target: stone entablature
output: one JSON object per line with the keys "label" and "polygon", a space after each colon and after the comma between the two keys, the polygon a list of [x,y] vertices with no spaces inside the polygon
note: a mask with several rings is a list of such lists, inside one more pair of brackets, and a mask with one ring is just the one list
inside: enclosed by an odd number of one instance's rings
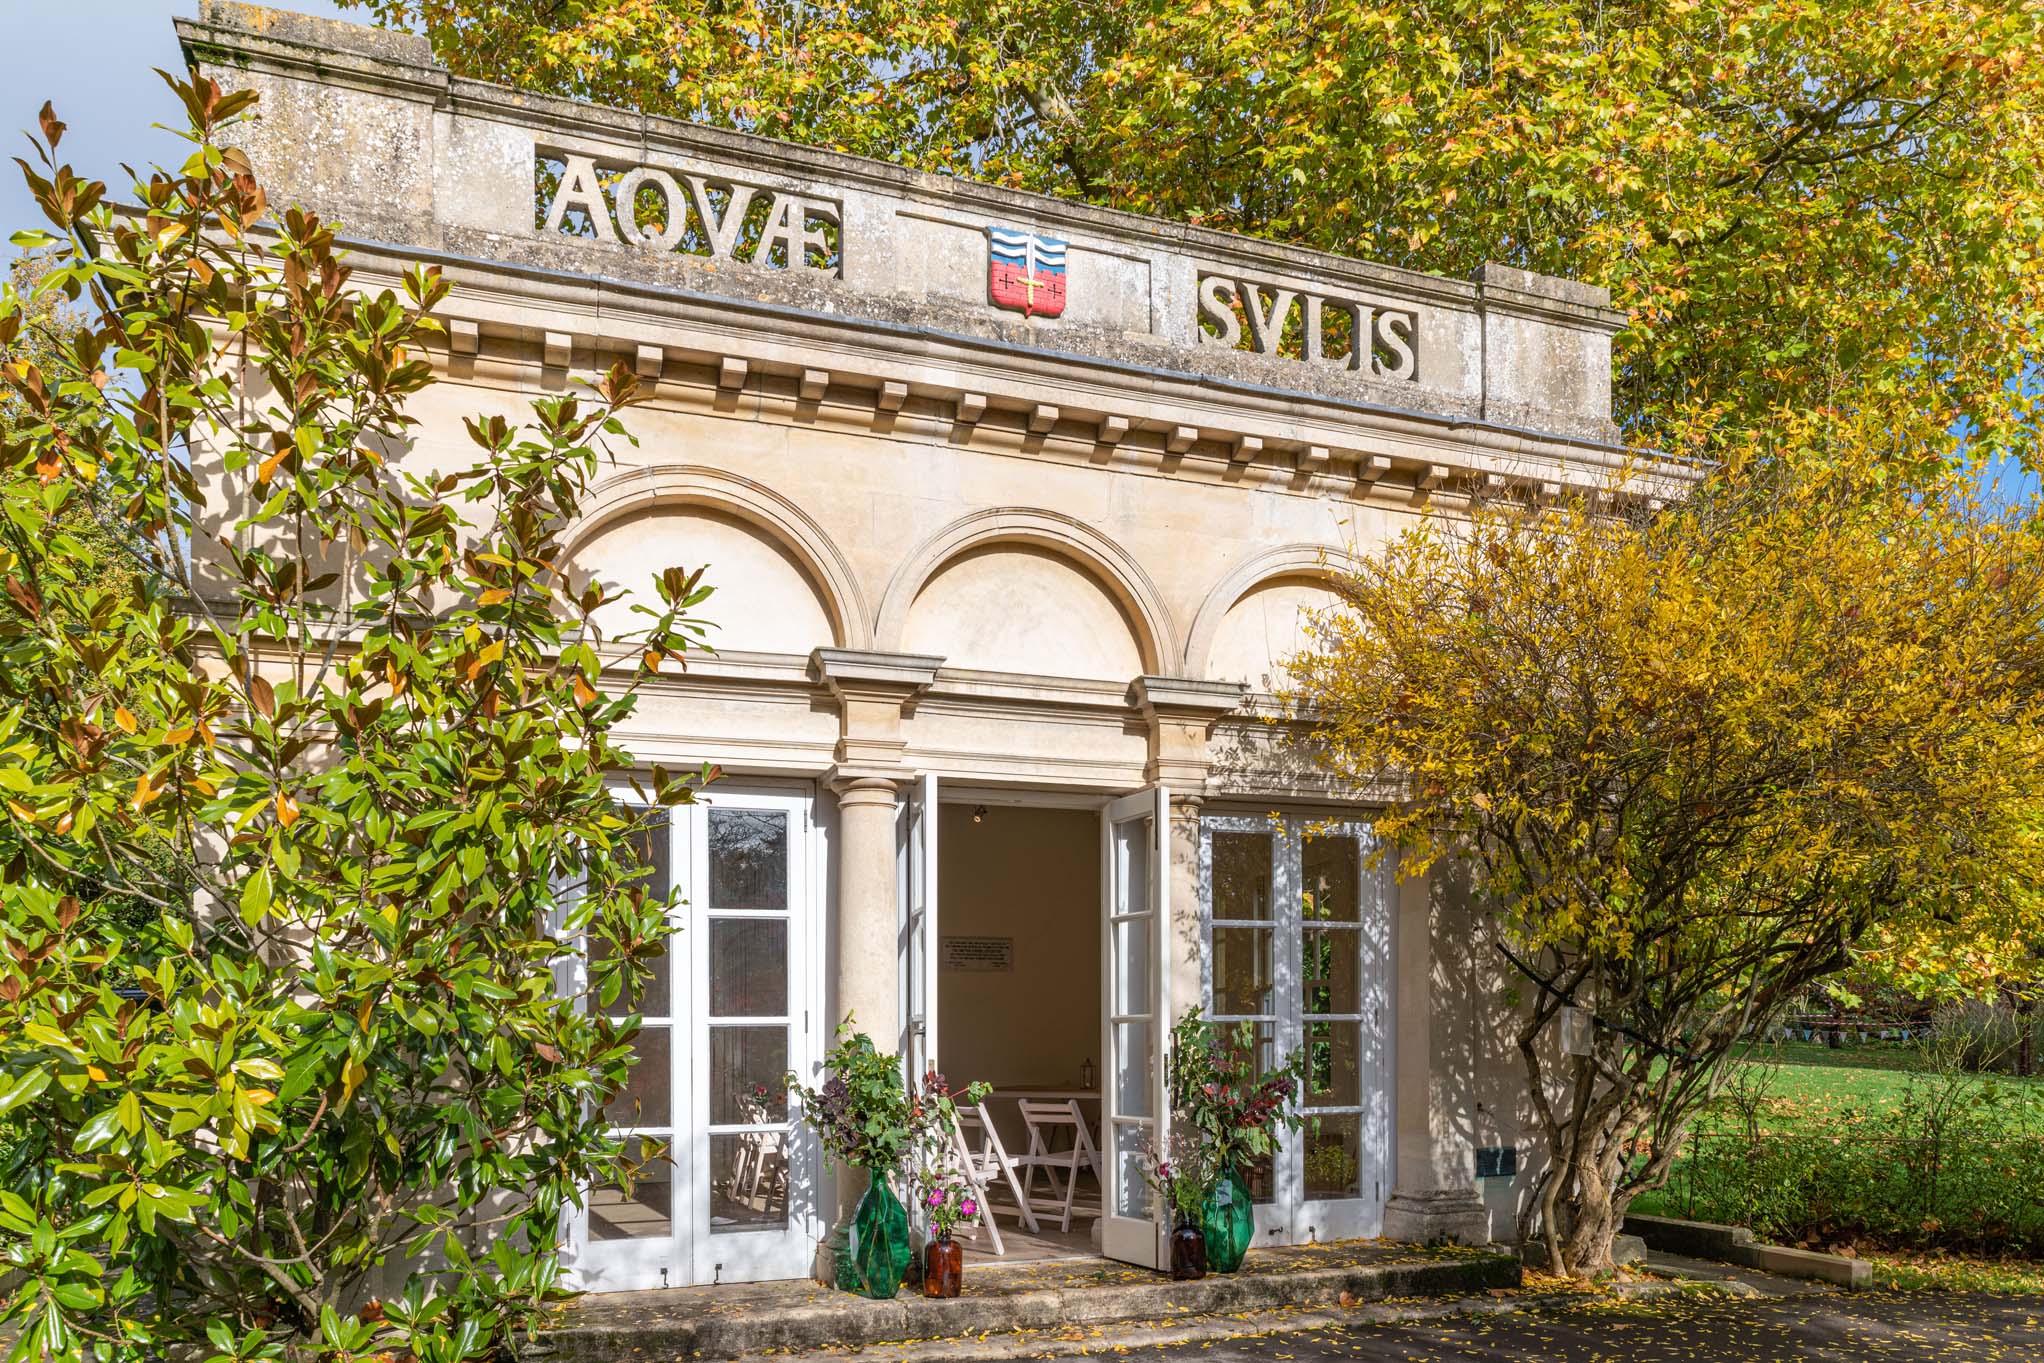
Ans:
{"label": "stone entablature", "polygon": [[[421,38],[210,0],[198,19],[178,22],[186,52],[221,79],[264,89],[261,123],[245,140],[276,201],[298,201],[341,221],[349,238],[406,253],[602,283],[621,295],[696,296],[750,306],[749,320],[781,311],[866,322],[968,351],[977,344],[1165,376],[1327,404],[1329,427],[1355,426],[1357,412],[1416,417],[1519,449],[1548,440],[1592,463],[1611,463],[1610,337],[1622,324],[1603,289],[1489,265],[1472,281],[1449,280],[991,186],[916,173],[889,164],[635,113],[530,95],[449,75]],[[989,297],[989,233],[996,227],[1055,239],[1066,293],[1058,316],[1018,315]],[[1428,460],[1315,429],[1309,420],[1295,433],[1221,432],[1240,463],[1284,442],[1304,469],[1342,462],[1359,482],[1374,482],[1396,458],[1424,482]],[[1121,439],[1110,419],[1146,421],[1103,407],[1102,444]],[[515,328],[515,313],[476,317],[484,333]],[[1159,427],[1165,445],[1212,437]],[[982,402],[1000,397],[980,384],[959,389]],[[629,340],[592,332],[583,341]]]}

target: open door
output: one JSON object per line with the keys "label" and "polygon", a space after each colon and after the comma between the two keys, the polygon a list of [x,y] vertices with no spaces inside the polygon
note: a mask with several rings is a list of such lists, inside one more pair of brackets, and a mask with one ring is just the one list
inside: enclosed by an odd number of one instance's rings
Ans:
{"label": "open door", "polygon": [[911,1089],[920,1085],[923,1074],[937,1067],[937,845],[939,814],[936,775],[925,773],[909,788],[898,818],[897,854],[900,877],[900,927],[899,950],[903,1031],[898,1048]]}
{"label": "open door", "polygon": [[1143,1177],[1148,1151],[1166,1148],[1170,1115],[1163,1058],[1173,1013],[1169,995],[1171,936],[1168,900],[1169,803],[1167,790],[1160,786],[1111,802],[1103,812],[1103,1058],[1103,1182],[1102,1253],[1110,1258],[1161,1270],[1168,1265],[1168,1214]]}

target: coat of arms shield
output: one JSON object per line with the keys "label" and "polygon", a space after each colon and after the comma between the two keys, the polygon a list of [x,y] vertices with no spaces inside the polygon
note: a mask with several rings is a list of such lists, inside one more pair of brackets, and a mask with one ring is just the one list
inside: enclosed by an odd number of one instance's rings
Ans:
{"label": "coat of arms shield", "polygon": [[995,305],[1022,312],[1026,316],[1057,317],[1063,312],[1066,301],[1066,242],[1017,229],[989,225],[990,298]]}

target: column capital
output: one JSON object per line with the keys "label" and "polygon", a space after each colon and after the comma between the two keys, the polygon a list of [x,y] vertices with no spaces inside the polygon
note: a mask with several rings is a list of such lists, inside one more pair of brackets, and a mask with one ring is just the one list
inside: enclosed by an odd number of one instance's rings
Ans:
{"label": "column capital", "polygon": [[1244,684],[1154,675],[1136,677],[1129,687],[1129,703],[1139,709],[1145,718],[1206,719],[1209,725],[1242,706],[1247,698],[1247,688]]}
{"label": "column capital", "polygon": [[811,654],[811,674],[841,700],[854,696],[864,699],[893,698],[905,704],[932,686],[943,659],[938,656],[818,647]]}
{"label": "column capital", "polygon": [[897,771],[906,747],[902,729],[903,712],[933,683],[942,661],[941,657],[819,647],[811,655],[811,674],[839,702],[840,734],[835,754],[840,767]]}
{"label": "column capital", "polygon": [[825,785],[839,796],[840,804],[893,803],[910,774],[902,767],[840,762],[825,775]]}
{"label": "column capital", "polygon": [[1248,691],[1242,684],[1148,675],[1136,678],[1129,688],[1128,701],[1141,712],[1149,727],[1150,755],[1145,771],[1147,780],[1164,783],[1172,791],[1203,792],[1211,759],[1208,749],[1213,729],[1220,719],[1242,706]]}

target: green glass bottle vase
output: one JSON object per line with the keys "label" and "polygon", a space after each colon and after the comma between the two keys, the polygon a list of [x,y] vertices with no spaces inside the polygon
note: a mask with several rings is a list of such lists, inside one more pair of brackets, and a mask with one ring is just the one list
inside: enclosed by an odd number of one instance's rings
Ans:
{"label": "green glass bottle vase", "polygon": [[912,1256],[907,1211],[891,1189],[885,1172],[869,1171],[869,1186],[855,1209],[843,1256],[838,1260],[837,1287],[875,1300],[895,1298],[905,1278]]}
{"label": "green glass bottle vase", "polygon": [[1202,1226],[1206,1242],[1207,1269],[1215,1273],[1232,1273],[1240,1267],[1254,1234],[1254,1212],[1249,1189],[1236,1168],[1231,1165],[1224,1172],[1208,1195],[1203,1207]]}

